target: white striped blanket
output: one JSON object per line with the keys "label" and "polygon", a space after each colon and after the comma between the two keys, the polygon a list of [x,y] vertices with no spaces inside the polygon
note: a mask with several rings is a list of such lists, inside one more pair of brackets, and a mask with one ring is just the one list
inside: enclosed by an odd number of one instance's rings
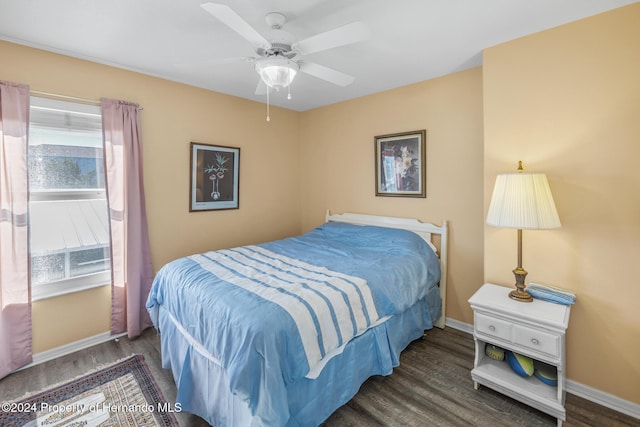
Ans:
{"label": "white striped blanket", "polygon": [[210,252],[189,257],[203,268],[226,282],[239,287],[281,307],[289,313],[299,332],[310,368],[317,366],[323,359],[368,329],[384,320],[379,318],[369,286],[365,280],[306,263],[268,250],[257,246],[247,246],[233,249]]}

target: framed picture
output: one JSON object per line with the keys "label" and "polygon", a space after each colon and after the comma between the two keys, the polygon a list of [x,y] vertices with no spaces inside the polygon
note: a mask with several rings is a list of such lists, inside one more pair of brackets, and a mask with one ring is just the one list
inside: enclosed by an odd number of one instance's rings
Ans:
{"label": "framed picture", "polygon": [[189,212],[198,211],[232,209],[239,209],[239,164],[240,148],[216,146],[191,142],[190,153],[191,176],[190,181],[190,203]]}
{"label": "framed picture", "polygon": [[375,162],[376,196],[417,197],[426,198],[426,130],[409,132],[379,136],[375,136]]}

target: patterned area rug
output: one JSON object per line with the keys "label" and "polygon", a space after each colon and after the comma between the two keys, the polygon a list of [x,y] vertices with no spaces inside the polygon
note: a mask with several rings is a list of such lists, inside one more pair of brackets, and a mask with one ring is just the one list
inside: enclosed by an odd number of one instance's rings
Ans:
{"label": "patterned area rug", "polygon": [[172,412],[181,410],[172,404],[167,403],[158,388],[146,364],[142,355],[135,355],[125,360],[67,383],[14,402],[2,403],[0,414],[0,426],[7,427],[91,427],[95,426],[110,427],[138,426],[143,427],[158,427],[179,426]]}

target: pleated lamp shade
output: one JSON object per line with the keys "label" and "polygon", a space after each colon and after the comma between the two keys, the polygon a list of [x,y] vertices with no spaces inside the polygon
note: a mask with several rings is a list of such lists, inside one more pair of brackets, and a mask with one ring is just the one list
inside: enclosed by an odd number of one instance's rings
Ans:
{"label": "pleated lamp shade", "polygon": [[514,173],[499,174],[496,180],[487,217],[487,224],[498,227],[520,229],[555,229],[561,226],[559,218],[545,173],[536,173],[518,172]]}

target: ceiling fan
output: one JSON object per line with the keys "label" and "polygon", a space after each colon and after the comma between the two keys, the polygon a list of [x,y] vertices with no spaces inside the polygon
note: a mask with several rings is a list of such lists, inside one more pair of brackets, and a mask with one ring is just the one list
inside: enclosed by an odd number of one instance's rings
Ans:
{"label": "ceiling fan", "polygon": [[266,15],[265,20],[272,30],[267,39],[260,34],[246,21],[231,8],[223,4],[208,2],[200,5],[203,9],[219,20],[253,45],[256,57],[230,58],[217,61],[224,62],[236,59],[254,63],[254,68],[261,78],[255,92],[257,94],[269,94],[269,88],[277,90],[288,87],[299,71],[342,87],[349,85],[354,81],[354,77],[328,67],[301,59],[302,56],[365,40],[371,36],[367,27],[360,21],[353,22],[319,34],[297,41],[295,36],[283,29],[286,19],[283,14],[274,12]]}

